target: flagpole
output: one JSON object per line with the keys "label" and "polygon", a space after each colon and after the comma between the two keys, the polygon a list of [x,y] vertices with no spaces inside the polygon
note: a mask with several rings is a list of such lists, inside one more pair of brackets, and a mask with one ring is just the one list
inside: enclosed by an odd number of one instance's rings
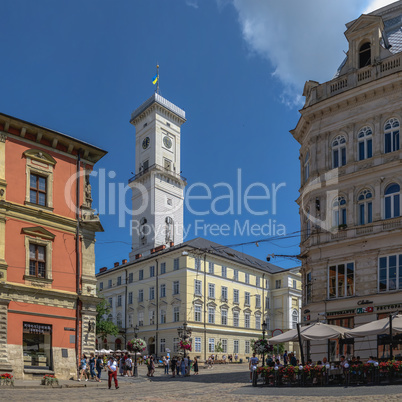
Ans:
{"label": "flagpole", "polygon": [[159,66],[157,63],[157,89],[156,91],[158,95],[159,93]]}

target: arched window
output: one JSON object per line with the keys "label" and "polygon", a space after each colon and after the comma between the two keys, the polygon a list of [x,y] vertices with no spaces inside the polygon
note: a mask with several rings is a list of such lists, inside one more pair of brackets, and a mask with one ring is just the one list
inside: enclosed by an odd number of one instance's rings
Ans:
{"label": "arched window", "polygon": [[333,140],[332,144],[333,168],[337,168],[346,164],[346,140],[344,136],[338,136]]}
{"label": "arched window", "polygon": [[393,184],[388,185],[385,191],[385,198],[384,202],[385,208],[385,219],[395,218],[400,216],[400,185],[395,183],[391,183]]}
{"label": "arched window", "polygon": [[371,46],[369,42],[365,42],[367,43],[362,44],[359,50],[359,68],[362,68],[370,65],[371,63]]}
{"label": "arched window", "polygon": [[346,225],[347,223],[346,205],[346,201],[344,197],[343,196],[339,196],[334,200],[332,205],[333,217],[333,227],[338,227],[341,225]]}
{"label": "arched window", "polygon": [[366,189],[359,193],[357,201],[358,201],[358,207],[359,225],[364,225],[372,222],[372,194],[370,190]]}
{"label": "arched window", "polygon": [[112,322],[113,321],[113,317],[112,314],[109,314],[107,318],[108,321]]}
{"label": "arched window", "polygon": [[308,151],[305,156],[304,163],[304,182],[306,182],[307,181],[309,177],[310,163],[310,154]]}
{"label": "arched window", "polygon": [[384,128],[384,152],[387,153],[396,151],[400,149],[399,130],[400,125],[399,121],[395,118],[391,118],[385,123]]}
{"label": "arched window", "polygon": [[295,309],[292,314],[292,329],[296,329],[297,328],[298,318],[298,313]]}
{"label": "arched window", "polygon": [[372,157],[372,131],[370,127],[366,126],[359,130],[358,135],[359,162],[360,161]]}

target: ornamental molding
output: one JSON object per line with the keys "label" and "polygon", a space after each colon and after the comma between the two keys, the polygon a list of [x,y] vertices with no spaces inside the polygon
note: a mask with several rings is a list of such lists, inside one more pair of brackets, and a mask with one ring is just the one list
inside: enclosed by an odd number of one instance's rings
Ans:
{"label": "ornamental molding", "polygon": [[21,232],[26,235],[32,236],[35,237],[39,237],[53,241],[56,236],[54,234],[47,230],[41,227],[37,226],[38,227],[32,227],[22,228]]}
{"label": "ornamental molding", "polygon": [[7,138],[7,133],[3,132],[0,132],[0,142],[1,142],[5,143]]}
{"label": "ornamental molding", "polygon": [[24,152],[23,151],[23,155],[27,158],[51,165],[53,166],[56,165],[57,161],[49,154],[43,151],[40,151],[36,149],[31,149]]}

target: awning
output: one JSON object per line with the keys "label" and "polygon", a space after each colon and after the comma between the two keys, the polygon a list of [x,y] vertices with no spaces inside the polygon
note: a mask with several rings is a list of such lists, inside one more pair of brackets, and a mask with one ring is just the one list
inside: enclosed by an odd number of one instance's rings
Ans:
{"label": "awning", "polygon": [[[349,337],[362,337],[374,335],[389,334],[390,332],[390,317],[385,318],[368,323],[347,331],[346,336]],[[402,333],[402,315],[398,314],[391,317],[392,321],[392,333]]]}

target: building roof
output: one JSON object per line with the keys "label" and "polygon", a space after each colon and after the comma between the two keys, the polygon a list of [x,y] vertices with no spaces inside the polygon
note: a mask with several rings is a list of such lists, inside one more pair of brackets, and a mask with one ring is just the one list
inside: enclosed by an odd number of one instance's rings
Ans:
{"label": "building roof", "polygon": [[204,256],[204,253],[227,259],[239,264],[246,265],[259,270],[272,274],[288,271],[283,268],[279,267],[257,258],[211,241],[200,237],[196,238],[156,253],[151,254],[137,260],[129,262],[96,274],[96,276],[100,276],[122,268],[127,268],[131,265],[137,264],[153,258],[157,256],[162,256],[170,252],[176,251],[182,248],[191,247],[198,251],[200,256]]}

